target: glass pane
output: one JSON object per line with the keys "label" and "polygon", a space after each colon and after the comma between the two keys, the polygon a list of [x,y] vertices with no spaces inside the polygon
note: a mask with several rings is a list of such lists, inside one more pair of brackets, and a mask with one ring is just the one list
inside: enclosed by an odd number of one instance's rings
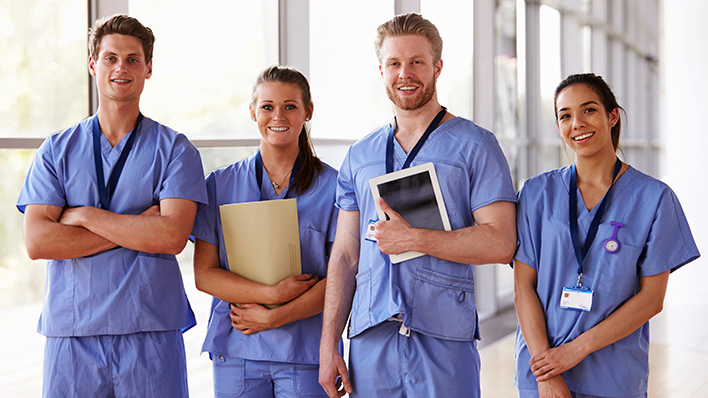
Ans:
{"label": "glass pane", "polygon": [[153,75],[147,83],[141,99],[141,110],[148,116],[190,137],[218,137],[259,138],[248,113],[248,104],[254,80],[262,69],[278,61],[278,11],[277,0],[247,1],[211,0],[197,7],[194,2],[184,0],[142,1],[130,0],[129,5],[130,14],[152,29],[156,37],[153,62]]}
{"label": "glass pane", "polygon": [[421,0],[421,14],[435,24],[443,40],[443,69],[437,83],[437,93],[440,104],[445,106],[455,115],[473,120],[473,2],[466,0]]}
{"label": "glass pane", "polygon": [[35,150],[22,150],[0,149],[0,167],[3,171],[3,176],[0,180],[0,217],[3,221],[0,230],[0,296],[0,341],[6,342],[0,346],[0,375],[0,390],[3,396],[12,397],[41,396],[42,365],[44,337],[36,333],[38,319],[41,311],[46,271],[45,261],[33,261],[28,258],[24,247],[22,234],[23,216],[15,206],[22,185],[34,155]]}
{"label": "glass pane", "polygon": [[86,35],[87,31],[87,2],[83,0],[0,0],[0,84],[2,94],[0,98],[0,137],[45,137],[53,132],[72,125],[88,115],[88,80]]}
{"label": "glass pane", "polygon": [[[394,4],[392,0],[361,0],[354,4],[323,0],[311,0],[309,4],[310,10],[310,73],[309,80],[313,96],[314,112],[311,131],[313,137],[340,138],[358,139],[369,133],[393,117],[392,106],[386,95],[379,70],[373,43],[377,27],[393,17]],[[333,166],[338,168],[339,164]]]}
{"label": "glass pane", "polygon": [[556,127],[555,118],[555,112],[553,109],[553,92],[561,79],[560,42],[560,13],[556,10],[547,6],[541,6],[540,16],[541,22],[541,30],[540,34],[541,48],[541,80],[540,84],[541,90],[541,138],[543,142],[561,144]]}

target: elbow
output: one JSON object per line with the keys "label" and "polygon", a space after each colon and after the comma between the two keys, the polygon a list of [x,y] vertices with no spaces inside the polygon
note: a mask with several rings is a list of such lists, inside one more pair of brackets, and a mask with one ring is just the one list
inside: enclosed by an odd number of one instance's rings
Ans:
{"label": "elbow", "polygon": [[663,311],[663,300],[657,300],[652,307],[652,317],[657,315]]}
{"label": "elbow", "polygon": [[195,272],[195,286],[197,290],[205,293],[209,293],[207,290],[206,282],[203,277],[202,277],[200,272]]}
{"label": "elbow", "polygon": [[504,239],[504,241],[500,243],[497,249],[495,255],[495,259],[491,262],[502,264],[510,264],[513,260],[514,256],[516,252],[516,237],[514,234],[514,239]]}
{"label": "elbow", "polygon": [[145,251],[153,253],[160,253],[164,254],[177,255],[181,253],[186,246],[188,240],[188,236],[165,236],[164,239],[156,240],[153,245],[145,250]]}
{"label": "elbow", "polygon": [[31,260],[37,260],[44,259],[48,258],[47,253],[44,253],[44,249],[47,245],[42,245],[39,241],[31,239],[25,239],[25,244],[26,250],[28,255]]}

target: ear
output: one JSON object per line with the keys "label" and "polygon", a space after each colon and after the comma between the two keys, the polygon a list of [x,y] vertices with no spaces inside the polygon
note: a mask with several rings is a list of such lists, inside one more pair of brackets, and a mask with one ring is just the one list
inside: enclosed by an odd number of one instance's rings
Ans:
{"label": "ear", "polygon": [[88,67],[90,75],[95,77],[96,76],[95,67],[95,60],[91,57],[93,56],[89,56],[88,61]]}
{"label": "ear", "polygon": [[145,78],[148,79],[151,77],[152,73],[152,58],[149,63],[147,65],[147,73]]}
{"label": "ear", "polygon": [[306,116],[306,121],[310,121],[312,117],[314,109],[314,104],[311,102],[310,101],[309,107],[309,111]]}
{"label": "ear", "polygon": [[442,58],[435,63],[435,80],[437,81],[442,70],[443,64]]}
{"label": "ear", "polygon": [[380,72],[382,79],[383,77],[383,70],[381,64],[378,65],[379,71]]}
{"label": "ear", "polygon": [[249,113],[251,117],[252,121],[254,121],[255,123],[256,119],[255,110],[253,108],[252,104],[249,104]]}
{"label": "ear", "polygon": [[619,120],[620,116],[620,108],[616,108],[609,112],[609,120],[611,127],[614,127]]}

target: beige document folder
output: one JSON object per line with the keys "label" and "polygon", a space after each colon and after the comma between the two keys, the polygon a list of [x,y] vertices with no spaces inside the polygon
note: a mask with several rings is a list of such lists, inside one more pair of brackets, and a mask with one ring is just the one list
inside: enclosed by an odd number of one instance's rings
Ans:
{"label": "beige document folder", "polygon": [[220,209],[224,240],[230,271],[248,279],[268,285],[275,285],[289,276],[301,274],[301,260],[296,199],[285,199],[222,205]]}

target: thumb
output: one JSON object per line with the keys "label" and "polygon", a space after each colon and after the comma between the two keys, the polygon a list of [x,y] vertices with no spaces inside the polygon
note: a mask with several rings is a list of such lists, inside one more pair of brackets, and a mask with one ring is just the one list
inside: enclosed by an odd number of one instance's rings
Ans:
{"label": "thumb", "polygon": [[383,198],[379,198],[379,204],[383,212],[387,215],[389,220],[395,218],[401,218],[399,214],[395,211],[387,204]]}

